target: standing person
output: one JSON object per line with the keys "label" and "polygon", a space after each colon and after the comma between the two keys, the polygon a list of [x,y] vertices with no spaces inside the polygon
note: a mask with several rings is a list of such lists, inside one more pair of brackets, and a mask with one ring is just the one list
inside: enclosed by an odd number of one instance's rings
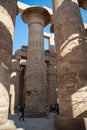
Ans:
{"label": "standing person", "polygon": [[17,115],[19,118],[20,114],[20,104],[18,104],[18,105],[17,109],[18,107],[17,111]]}
{"label": "standing person", "polygon": [[59,104],[57,102],[56,107],[56,111],[58,115],[59,113]]}
{"label": "standing person", "polygon": [[21,118],[24,122],[24,114],[25,108],[25,104],[21,106],[20,107],[20,115],[19,120],[21,120]]}
{"label": "standing person", "polygon": [[46,114],[47,117],[45,118],[49,119],[49,114],[50,110],[49,105],[46,105],[45,109],[46,113]]}

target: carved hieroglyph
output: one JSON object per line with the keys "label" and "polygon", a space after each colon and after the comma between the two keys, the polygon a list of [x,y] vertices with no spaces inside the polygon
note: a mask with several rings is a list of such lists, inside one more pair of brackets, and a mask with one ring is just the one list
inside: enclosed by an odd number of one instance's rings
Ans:
{"label": "carved hieroglyph", "polygon": [[79,9],[78,1],[76,0],[53,0],[54,8],[54,26],[55,36],[57,51],[57,69],[58,83],[59,99],[60,111],[60,115],[74,117],[87,116],[87,71],[86,73],[87,67],[87,44],[85,40],[85,36],[86,36],[82,20]]}
{"label": "carved hieroglyph", "polygon": [[31,111],[29,112],[33,111],[42,112],[44,109],[47,102],[47,93],[46,86],[45,81],[46,83],[45,75],[46,67],[45,69],[44,54],[44,46],[43,33],[43,29],[50,21],[50,15],[47,10],[41,7],[39,7],[35,6],[27,9],[23,12],[22,17],[24,21],[24,22],[28,23],[29,29],[29,39],[28,50],[27,57],[26,74],[25,78],[26,82],[26,88],[25,92],[26,94],[26,98],[25,100],[27,109],[30,108],[31,108]]}

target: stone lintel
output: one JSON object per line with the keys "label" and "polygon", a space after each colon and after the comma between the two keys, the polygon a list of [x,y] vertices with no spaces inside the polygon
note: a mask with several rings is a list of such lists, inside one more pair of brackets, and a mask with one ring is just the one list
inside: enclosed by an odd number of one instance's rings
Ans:
{"label": "stone lintel", "polygon": [[[17,4],[19,12],[19,13],[23,13],[24,10],[30,7],[31,6],[18,1]],[[79,6],[85,9],[87,9],[87,0],[78,0],[79,4]],[[47,9],[49,13],[53,16],[53,14],[52,9],[45,6],[42,6]]]}
{"label": "stone lintel", "polygon": [[54,126],[56,130],[87,130],[87,118],[86,117],[84,118],[85,117],[81,118],[75,118],[69,117],[65,117],[58,115],[54,117]]}
{"label": "stone lintel", "polygon": [[51,35],[52,34],[50,34],[46,32],[45,31],[43,35],[45,36],[43,37],[49,39]]}
{"label": "stone lintel", "polygon": [[[33,14],[34,15],[38,14],[37,16],[39,19],[38,15],[42,17],[43,17],[44,21],[44,26],[46,26],[49,22],[50,24],[50,21],[51,17],[49,13],[45,8],[37,6],[33,6],[29,8],[27,8],[27,9],[23,11],[22,18],[25,23],[28,23],[29,17],[29,15]],[[31,16],[31,18],[32,18],[32,17]]]}
{"label": "stone lintel", "polygon": [[[18,1],[17,4],[19,12],[19,13],[23,13],[24,10],[32,6],[29,6],[31,5],[25,4],[23,3]],[[51,15],[53,15],[53,13],[52,9],[45,6],[42,7],[45,8],[46,8]]]}
{"label": "stone lintel", "polygon": [[24,10],[30,7],[31,6],[18,1],[17,4],[19,13],[23,13]]}

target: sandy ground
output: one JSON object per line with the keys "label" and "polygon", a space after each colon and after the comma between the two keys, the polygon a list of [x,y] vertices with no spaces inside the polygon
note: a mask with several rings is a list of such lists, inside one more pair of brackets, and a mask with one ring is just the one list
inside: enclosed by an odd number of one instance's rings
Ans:
{"label": "sandy ground", "polygon": [[9,115],[9,119],[14,120],[14,122],[16,126],[17,130],[55,130],[54,127],[54,116],[55,114],[54,113],[50,113],[49,118],[48,120],[46,117],[42,118],[25,118],[25,121],[19,121],[17,115]]}

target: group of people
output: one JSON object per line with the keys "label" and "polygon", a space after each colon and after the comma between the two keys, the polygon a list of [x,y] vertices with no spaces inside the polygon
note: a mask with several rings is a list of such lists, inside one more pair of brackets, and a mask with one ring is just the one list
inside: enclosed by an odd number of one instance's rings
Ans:
{"label": "group of people", "polygon": [[49,114],[50,112],[54,112],[58,114],[59,114],[59,104],[57,102],[56,104],[48,105],[46,105],[45,109],[47,118],[49,118]]}
{"label": "group of people", "polygon": [[23,119],[21,120],[24,121],[24,116],[25,108],[25,104],[21,105],[18,105],[18,116],[19,120]]}
{"label": "group of people", "polygon": [[59,114],[59,104],[57,103],[55,104],[53,104],[49,106],[50,112],[57,112],[55,113]]}
{"label": "group of people", "polygon": [[[59,106],[57,102],[56,104],[48,105],[46,105],[45,110],[47,114],[47,119],[48,117],[50,112],[57,112],[55,113],[59,114]],[[18,105],[18,119],[21,120],[21,118],[23,122],[24,120],[24,116],[25,108],[25,104],[21,105]]]}

